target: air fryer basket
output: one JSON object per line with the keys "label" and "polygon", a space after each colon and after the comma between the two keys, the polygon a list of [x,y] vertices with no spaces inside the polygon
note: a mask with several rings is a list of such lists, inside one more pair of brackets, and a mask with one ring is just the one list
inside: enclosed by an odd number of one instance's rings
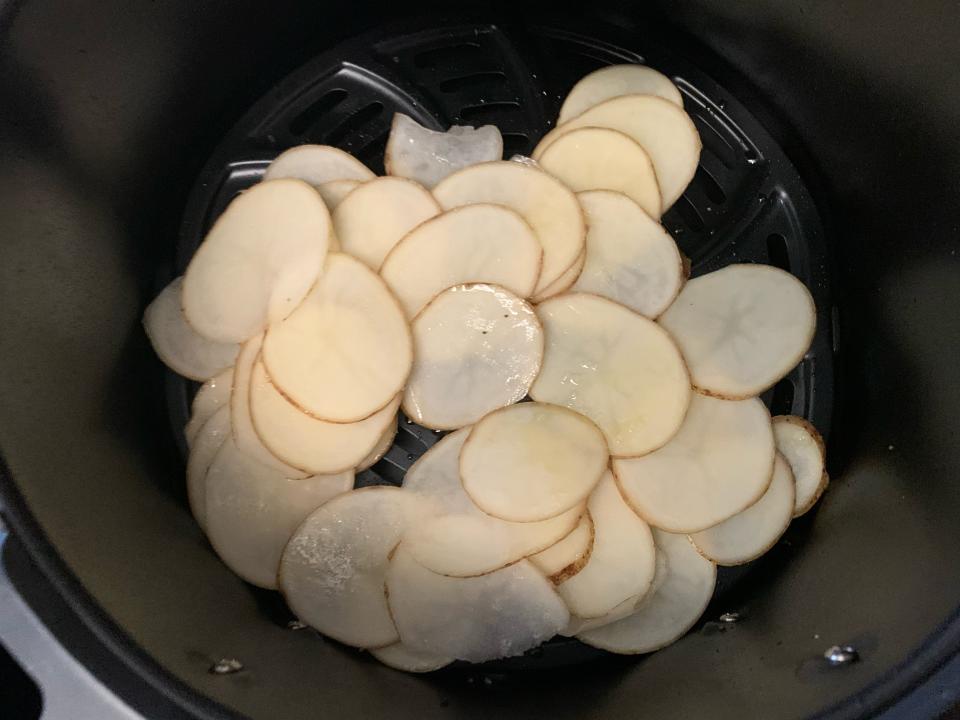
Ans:
{"label": "air fryer basket", "polygon": [[[12,167],[0,183],[0,397],[0,443],[9,467],[3,502],[16,535],[75,611],[122,662],[182,709],[219,716],[231,711],[197,699],[194,690],[250,717],[312,717],[323,711],[367,717],[525,717],[541,713],[562,717],[860,717],[894,701],[958,648],[951,618],[960,597],[956,490],[950,476],[957,450],[948,424],[960,400],[946,372],[957,349],[957,267],[948,232],[957,226],[956,200],[944,195],[960,144],[933,132],[959,100],[934,86],[942,47],[917,48],[927,101],[921,107],[896,95],[918,91],[861,43],[902,33],[879,12],[849,6],[849,28],[834,27],[843,13],[812,20],[761,2],[737,9],[683,2],[645,20],[597,9],[590,20],[508,7],[484,16],[432,14],[386,22],[392,11],[341,7],[238,8],[112,7],[60,18],[46,4],[27,2],[0,15],[7,53],[0,63],[0,144]],[[146,299],[184,267],[212,220],[284,148],[304,142],[336,143],[379,171],[391,113],[404,111],[428,126],[494,123],[503,130],[507,154],[528,152],[550,126],[564,93],[580,75],[610,62],[646,62],[674,77],[705,144],[695,181],[664,220],[699,275],[732,262],[759,261],[784,267],[808,284],[818,304],[818,336],[803,363],[765,398],[774,411],[805,415],[828,435],[834,483],[819,510],[797,521],[773,552],[747,567],[726,571],[704,621],[677,645],[646,658],[616,658],[563,639],[521,658],[415,678],[387,670],[361,654],[288,624],[292,618],[277,595],[247,587],[220,564],[189,517],[182,487],[182,428],[194,387],[159,368],[136,323]],[[393,484],[438,435],[402,420],[396,444],[359,482]],[[832,668],[822,652],[834,643],[854,645],[861,661]],[[243,662],[239,674],[211,675],[210,667],[226,656]],[[918,8],[912,11],[931,39],[943,30]]]}

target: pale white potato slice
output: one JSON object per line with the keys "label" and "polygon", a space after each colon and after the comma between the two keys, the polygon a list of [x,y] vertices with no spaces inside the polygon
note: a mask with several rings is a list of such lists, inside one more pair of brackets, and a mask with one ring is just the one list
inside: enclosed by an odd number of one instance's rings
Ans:
{"label": "pale white potato slice", "polygon": [[191,511],[199,526],[206,532],[206,478],[207,472],[221,446],[230,435],[230,406],[222,406],[214,412],[200,428],[191,447],[186,467],[186,479],[188,498]]}
{"label": "pale white potato slice", "polygon": [[362,420],[352,423],[335,423],[317,419],[307,414],[289,402],[274,386],[267,374],[262,362],[257,362],[254,367],[250,387],[250,411],[254,428],[264,445],[275,455],[292,466],[312,474],[328,474],[340,472],[353,468],[360,464],[374,448],[395,418],[400,401],[399,395],[380,410]]}
{"label": "pale white potato slice", "polygon": [[586,257],[586,248],[583,249],[578,257],[574,262],[558,279],[531,298],[531,302],[535,303],[539,303],[553,296],[567,291],[576,281],[583,269]]}
{"label": "pale white potato slice", "polygon": [[390,608],[402,643],[413,650],[474,662],[478,662],[519,655],[553,636],[568,623],[569,614],[550,582],[526,560],[488,574],[471,578],[453,578],[431,572],[418,563],[401,543],[392,560],[387,575],[387,590]]}
{"label": "pale white potato slice", "polygon": [[315,187],[323,200],[331,214],[332,214],[350,192],[363,183],[359,180],[347,179],[330,180]]}
{"label": "pale white potato slice", "polygon": [[625,498],[637,513],[653,526],[672,532],[692,533],[712,527],[744,510],[759,499],[770,483],[775,453],[769,412],[759,399],[729,401],[695,394],[683,423],[676,435],[663,447],[643,457],[614,459],[613,469]]}
{"label": "pale white potato slice", "polygon": [[527,558],[556,585],[572,577],[582,569],[589,559],[594,539],[594,526],[589,511],[585,511],[572,531],[551,546],[535,554]]}
{"label": "pale white potato slice", "polygon": [[578,197],[588,219],[588,229],[585,264],[571,291],[593,293],[620,303],[648,318],[655,318],[666,310],[678,295],[685,281],[682,257],[671,235],[629,198],[619,193],[604,191],[579,192]]}
{"label": "pale white potato slice", "polygon": [[693,177],[699,162],[701,143],[698,133],[690,117],[677,105],[654,95],[625,95],[607,100],[590,108],[544,136],[534,151],[533,158],[539,161],[546,148],[561,135],[581,127],[603,127],[619,131],[630,137],[646,151],[653,163],[661,193],[663,213],[670,208],[681,195]]}
{"label": "pale white potato slice", "polygon": [[594,525],[594,539],[590,556],[586,564],[577,574],[558,585],[557,589],[572,615],[584,619],[602,617],[628,599],[643,595],[648,590],[653,579],[656,565],[654,543],[651,531],[647,524],[634,513],[621,496],[613,474],[607,471],[591,495],[587,506]]}
{"label": "pale white potato slice", "polygon": [[781,454],[777,452],[771,482],[761,498],[749,507],[723,522],[708,529],[691,535],[690,539],[702,554],[719,565],[729,566],[742,564],[758,558],[773,546],[787,528],[793,516],[795,493],[794,478],[790,467]]}
{"label": "pale white potato slice", "polygon": [[352,470],[334,475],[314,476],[303,479],[289,479],[242,453],[229,437],[223,443],[206,475],[206,530],[212,546],[227,566],[244,580],[263,588],[276,589],[280,558],[292,534],[309,514],[332,498],[352,488],[354,479]]}
{"label": "pale white potato slice", "polygon": [[582,632],[607,625],[629,616],[633,613],[639,600],[643,596],[635,595],[628,598],[603,615],[591,618],[583,618],[572,615],[566,628],[559,632],[559,635],[566,637],[573,637]]}
{"label": "pale white potato slice", "polygon": [[503,143],[499,129],[492,124],[476,128],[469,126],[453,126],[445,132],[431,130],[422,126],[407,115],[396,113],[393,118],[391,129],[385,152],[384,165],[388,174],[412,179],[431,189],[444,178],[462,168],[484,162],[501,160],[503,152]]}
{"label": "pale white potato slice", "polygon": [[423,673],[435,671],[450,664],[452,659],[436,655],[432,653],[416,651],[401,643],[396,643],[387,647],[371,650],[371,655],[388,667],[398,670],[416,673]]}
{"label": "pale white potato slice", "polygon": [[212,415],[221,407],[229,402],[233,379],[233,368],[231,367],[206,381],[197,392],[191,404],[191,416],[184,428],[185,439],[188,447],[192,446],[201,428]]}
{"label": "pale white potato slice", "polygon": [[181,295],[182,277],[178,277],[165,287],[145,309],[142,322],[146,333],[158,357],[171,369],[183,376],[193,380],[204,381],[232,366],[239,351],[239,344],[232,342],[228,343],[211,340],[197,333],[187,321],[182,310]]}
{"label": "pale white potato slice", "polygon": [[736,264],[688,281],[675,301],[658,320],[675,339],[686,359],[694,385],[707,394],[732,399],[752,397],[771,387],[801,361],[812,341],[816,325],[816,310],[812,296],[804,284],[787,272],[771,266],[755,264]]}
{"label": "pale white potato slice", "polygon": [[307,144],[294,147],[285,151],[272,161],[265,173],[264,180],[272,180],[282,178],[295,178],[306,182],[317,188],[327,182],[338,180],[355,180],[361,182],[374,179],[375,174],[350,154],[332,146]]}
{"label": "pale white potato slice", "polygon": [[455,209],[425,222],[406,235],[389,253],[381,266],[380,273],[399,300],[409,319],[415,317],[426,304],[440,292],[455,285],[478,282],[496,284],[523,298],[529,297],[534,290],[540,270],[542,250],[534,232],[521,216],[506,207],[488,204],[478,204]]}
{"label": "pale white potato slice", "polygon": [[812,423],[801,417],[791,415],[775,416],[772,421],[776,447],[790,466],[795,482],[795,504],[793,516],[797,517],[807,512],[817,501],[829,483],[829,477],[825,467],[826,451],[824,439]]}
{"label": "pale white potato slice", "polygon": [[540,166],[576,192],[595,190],[611,190],[625,194],[653,218],[660,219],[662,204],[660,190],[652,162],[645,149],[630,137],[616,130],[594,127],[582,127],[560,136],[546,148],[539,158]]}
{"label": "pale white potato slice", "polygon": [[298,306],[320,274],[328,248],[331,231],[330,216],[322,200],[312,188],[299,180],[279,180],[259,183],[235,198],[217,220],[196,252],[185,273],[181,292],[184,316],[193,329],[208,339],[228,343],[243,342],[259,333],[269,324],[283,319]]}
{"label": "pale white potato slice", "polygon": [[535,400],[563,405],[589,417],[604,431],[612,456],[632,456],[647,453],[665,444],[679,428],[690,402],[691,388],[683,358],[668,334],[655,323],[619,304],[592,294],[572,293],[550,298],[537,306],[537,314],[545,328],[546,346],[542,368],[530,391]]}
{"label": "pale white potato slice", "polygon": [[661,582],[655,582],[656,589],[643,599],[632,615],[617,622],[578,634],[578,639],[587,644],[605,650],[621,654],[637,654],[651,652],[670,644],[683,635],[695,624],[706,608],[713,594],[716,582],[716,566],[698,553],[686,536],[668,533],[654,529],[654,536],[658,553],[666,556],[665,573]]}
{"label": "pale white potato slice", "polygon": [[612,98],[625,95],[656,95],[682,108],[683,104],[681,93],[675,84],[668,77],[648,66],[633,64],[620,64],[605,67],[586,75],[577,82],[566,97],[560,111],[557,123],[561,124],[579,115],[591,107]]}
{"label": "pale white potato slice", "polygon": [[[420,523],[435,512],[433,506],[423,498],[395,487],[375,486],[344,493],[313,512],[293,534],[282,556],[279,582],[281,591],[294,614],[303,621],[326,635],[352,646],[364,648],[381,648],[400,641],[388,607],[384,587],[390,554],[400,541],[407,529]],[[416,650],[427,649],[410,646]]]}
{"label": "pale white potato slice", "polygon": [[495,517],[516,522],[531,522],[555,517],[580,504],[596,486],[607,465],[608,450],[602,433],[589,419],[564,407],[537,402],[513,405],[491,412],[474,426],[460,453],[460,473],[464,490],[481,510]]}
{"label": "pale white potato slice", "polygon": [[427,497],[438,506],[443,514],[483,514],[466,493],[463,488],[460,476],[460,455],[463,445],[473,427],[465,427],[442,438],[422,455],[407,471],[404,477],[402,487],[406,491]]}
{"label": "pale white potato slice", "polygon": [[381,459],[391,447],[396,436],[397,432],[397,418],[394,417],[378,441],[377,444],[357,466],[355,471],[358,473],[369,468]]}
{"label": "pale white potato slice", "polygon": [[346,196],[332,214],[333,225],[341,250],[360,260],[373,270],[377,272],[388,252],[413,228],[430,218],[440,214],[440,207],[429,191],[414,181],[395,177],[381,177],[365,183]]}
{"label": "pale white potato slice", "polygon": [[523,300],[504,288],[486,284],[457,285],[440,293],[414,318],[411,326],[414,344],[414,364],[403,398],[403,411],[418,424],[435,429],[457,429],[473,423],[494,409],[518,402],[526,395],[540,368],[543,355],[543,331],[533,309]]}
{"label": "pale white potato slice", "polygon": [[585,225],[582,211],[572,192],[554,177],[535,168],[517,162],[501,161],[474,165],[451,175],[434,188],[434,195],[445,210],[478,203],[495,203],[511,208],[523,216],[532,228],[543,249],[542,267],[534,293],[539,293],[560,277],[571,265],[584,247]]}
{"label": "pale white potato slice", "polygon": [[412,342],[409,328],[401,308],[380,277],[359,261],[343,253],[332,253],[328,258],[323,274],[300,306],[285,320],[270,327],[263,342],[262,361],[274,386],[293,403],[318,419],[344,423],[362,420],[384,407],[402,390],[412,366]]}

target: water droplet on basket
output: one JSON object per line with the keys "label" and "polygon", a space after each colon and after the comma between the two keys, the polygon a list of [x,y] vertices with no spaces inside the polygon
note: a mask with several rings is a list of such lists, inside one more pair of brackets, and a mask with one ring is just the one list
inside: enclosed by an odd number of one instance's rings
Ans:
{"label": "water droplet on basket", "polygon": [[308,627],[306,623],[298,620],[291,620],[286,624],[286,628],[289,630],[297,631],[305,629]]}
{"label": "water droplet on basket", "polygon": [[409,418],[405,418],[405,422],[407,425],[411,425],[415,423],[414,422],[413,420]]}
{"label": "water droplet on basket", "polygon": [[415,459],[415,455],[411,453],[408,453],[407,455],[407,459],[412,461],[413,460]]}
{"label": "water droplet on basket", "polygon": [[832,666],[836,667],[850,664],[859,661],[859,654],[856,649],[849,645],[834,645],[826,650],[823,655],[825,660]]}
{"label": "water droplet on basket", "polygon": [[725,624],[734,624],[740,621],[742,617],[740,613],[734,612],[727,612],[729,613],[724,613],[719,616],[718,621]]}
{"label": "water droplet on basket", "polygon": [[241,671],[245,668],[242,663],[236,659],[232,658],[222,658],[211,666],[208,671],[210,674],[219,675],[227,675],[236,673]]}

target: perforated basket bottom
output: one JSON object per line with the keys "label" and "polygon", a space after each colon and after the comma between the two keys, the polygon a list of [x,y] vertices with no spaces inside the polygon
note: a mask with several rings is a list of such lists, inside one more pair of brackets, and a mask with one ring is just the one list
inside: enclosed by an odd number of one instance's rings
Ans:
{"label": "perforated basket bottom", "polygon": [[[212,222],[237,193],[259,181],[270,160],[286,148],[303,143],[339,145],[382,174],[382,158],[393,112],[404,112],[430,128],[442,129],[452,124],[496,124],[503,134],[506,158],[515,153],[527,154],[551,127],[567,90],[583,75],[608,63],[648,63],[674,79],[704,143],[700,164],[691,185],[662,220],[691,261],[694,276],[737,262],[769,263],[790,271],[809,286],[818,307],[818,328],[812,347],[800,365],[764,397],[774,414],[791,413],[807,417],[827,436],[833,404],[833,368],[832,311],[821,222],[797,171],[771,136],[740,103],[699,69],[680,58],[653,46],[636,47],[612,30],[601,31],[605,38],[587,37],[556,27],[532,26],[503,28],[487,24],[392,27],[339,45],[292,74],[255,105],[220,144],[195,185],[183,221],[177,251],[177,273],[181,273]],[[401,417],[395,443],[380,462],[358,476],[358,485],[400,484],[407,468],[441,437]],[[584,661],[604,655],[573,640],[556,639],[523,657],[484,665],[483,672],[496,673],[523,668],[544,668]],[[747,582],[763,582],[765,559],[740,568],[721,570],[716,599],[705,616],[735,610]],[[195,385],[170,373],[167,384],[172,425],[183,449],[182,433]],[[768,558],[790,553],[789,547],[802,541],[803,529],[796,524]],[[717,625],[708,622],[701,630],[711,632]]]}

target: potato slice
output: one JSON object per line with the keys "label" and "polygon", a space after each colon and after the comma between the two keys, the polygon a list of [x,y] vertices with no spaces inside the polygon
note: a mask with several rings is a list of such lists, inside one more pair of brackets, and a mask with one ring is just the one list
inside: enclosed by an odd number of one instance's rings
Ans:
{"label": "potato slice", "polygon": [[396,113],[393,118],[390,134],[385,151],[384,166],[388,174],[412,179],[431,189],[444,178],[460,169],[480,163],[502,159],[503,143],[499,129],[492,124],[476,128],[469,126],[453,126],[445,132],[434,131],[420,125],[407,115]]}
{"label": "potato slice", "polygon": [[775,453],[769,413],[760,400],[729,401],[695,394],[683,423],[676,435],[662,448],[642,457],[614,459],[613,468],[625,498],[637,513],[653,526],[672,532],[694,533],[716,525],[744,510],[760,498],[770,483]]}
{"label": "potato slice", "polygon": [[466,427],[443,437],[416,461],[407,471],[403,480],[403,489],[409,492],[427,497],[439,507],[442,514],[483,514],[466,493],[463,488],[460,476],[460,455],[463,445],[473,427]]}
{"label": "potato slice", "polygon": [[494,409],[518,402],[526,395],[540,368],[543,356],[543,331],[533,309],[524,301],[504,288],[486,284],[457,285],[440,293],[412,321],[415,363],[403,397],[403,411],[418,424],[435,429],[457,429],[475,422]]}
{"label": "potato slice", "polygon": [[603,615],[591,618],[583,618],[572,615],[569,624],[558,634],[565,637],[575,637],[580,633],[588,630],[605,626],[629,616],[634,612],[637,604],[643,595],[635,595],[628,598]]}
{"label": "potato slice", "polygon": [[574,191],[605,190],[617,191],[626,195],[654,219],[659,219],[662,208],[661,194],[653,164],[646,150],[630,137],[616,130],[597,127],[582,127],[560,136],[546,148],[539,158],[539,164],[544,170],[558,178]]}
{"label": "potato slice", "polygon": [[556,585],[576,575],[586,564],[590,556],[594,539],[594,525],[588,510],[581,515],[575,528],[560,540],[544,550],[532,555],[528,559]]}
{"label": "potato slice", "polygon": [[686,633],[700,617],[711,599],[716,582],[716,566],[698,553],[686,536],[668,533],[654,529],[653,533],[658,555],[664,555],[666,562],[662,565],[664,576],[654,581],[655,589],[644,598],[634,612],[628,617],[603,627],[582,632],[576,637],[588,645],[619,654],[635,654],[651,652],[668,645]]}
{"label": "potato slice", "polygon": [[555,517],[580,504],[598,483],[607,465],[608,453],[603,434],[589,419],[564,407],[537,402],[513,405],[492,412],[474,426],[460,453],[460,473],[464,490],[481,510],[495,517],[516,522],[531,522]]}
{"label": "potato slice", "polygon": [[790,415],[773,417],[773,430],[776,447],[790,466],[795,480],[795,505],[793,513],[794,518],[804,514],[814,505],[829,483],[829,477],[825,467],[825,443],[817,429],[806,419]]}
{"label": "potato slice", "polygon": [[188,447],[192,446],[201,428],[212,415],[221,407],[229,403],[230,396],[233,380],[233,368],[231,367],[205,382],[197,392],[191,404],[191,416],[184,428],[185,439]]}
{"label": "potato slice", "polygon": [[378,441],[377,444],[357,466],[355,471],[358,473],[371,467],[383,457],[391,447],[397,434],[397,419],[395,416]]}
{"label": "potato slice", "polygon": [[243,342],[259,333],[269,324],[283,319],[298,306],[320,274],[328,248],[331,230],[330,216],[318,193],[299,180],[278,180],[257,184],[234,199],[215,223],[191,261],[183,278],[182,301],[185,318],[198,333],[212,340],[227,343]]}
{"label": "potato slice", "polygon": [[478,662],[519,655],[551,637],[568,622],[569,614],[550,582],[527,561],[521,561],[495,572],[472,578],[453,578],[434,573],[421,566],[401,544],[394,555],[387,573],[387,590],[390,608],[403,644],[414,650],[474,662]]}
{"label": "potato slice", "polygon": [[533,156],[538,162],[550,144],[564,134],[581,127],[601,127],[616,130],[630,137],[647,152],[654,166],[662,198],[662,212],[668,210],[684,191],[695,173],[699,161],[701,142],[695,126],[688,115],[675,104],[654,95],[625,95],[607,100],[590,108],[544,136],[534,151]]}
{"label": "potato slice", "polygon": [[387,647],[371,650],[371,655],[388,667],[406,672],[421,673],[431,672],[442,668],[452,663],[452,659],[425,652],[421,652],[411,649],[402,643],[396,643]]}
{"label": "potato slice", "polygon": [[262,361],[275,387],[293,403],[318,419],[344,423],[360,421],[383,408],[402,390],[412,366],[412,342],[409,327],[396,300],[380,278],[359,261],[345,254],[334,253],[329,256],[322,276],[301,305],[285,320],[270,327],[263,342]]}
{"label": "potato slice", "polygon": [[269,165],[263,180],[272,180],[282,178],[296,178],[317,187],[334,180],[353,180],[364,182],[376,178],[375,174],[350,154],[332,146],[307,144],[294,147],[283,152]]}
{"label": "potato slice", "polygon": [[381,177],[365,183],[347,196],[337,207],[332,216],[333,225],[341,250],[360,260],[373,270],[377,272],[388,252],[413,228],[430,218],[440,214],[440,207],[429,191],[413,181],[395,177]]}
{"label": "potato slice", "polygon": [[[344,493],[313,512],[294,533],[283,554],[280,571],[280,589],[294,614],[304,622],[338,641],[360,648],[381,648],[400,641],[388,608],[384,588],[389,556],[407,529],[422,522],[434,513],[432,504],[423,498],[395,487],[375,486]],[[426,648],[410,646],[418,651]]]}
{"label": "potato slice", "polygon": [[225,405],[216,410],[199,429],[191,447],[186,467],[186,479],[188,498],[191,511],[199,526],[206,532],[206,474],[224,441],[230,436],[230,407]]}
{"label": "potato slice", "polygon": [[583,214],[572,192],[552,176],[535,168],[517,162],[501,161],[472,166],[451,175],[434,188],[434,195],[445,210],[478,203],[495,203],[511,208],[525,218],[534,231],[543,249],[542,269],[534,292],[539,293],[560,277],[574,262],[584,246],[585,226]]}
{"label": "potato slice", "polygon": [[554,297],[537,306],[537,314],[544,326],[546,345],[543,366],[529,393],[535,400],[563,405],[589,417],[604,431],[612,456],[633,456],[650,452],[668,442],[680,426],[690,400],[691,388],[683,358],[670,337],[655,323],[612,301],[591,294],[573,293]]}
{"label": "potato slice", "polygon": [[785,271],[767,265],[737,264],[688,281],[674,303],[658,320],[669,331],[679,345],[688,364],[694,385],[707,394],[730,399],[739,399],[756,396],[772,386],[798,364],[810,346],[816,326],[816,310],[813,299],[805,285]]}
{"label": "potato slice", "polygon": [[612,98],[627,95],[652,95],[660,97],[682,108],[683,104],[681,93],[675,84],[666,76],[648,66],[633,64],[620,64],[605,67],[588,74],[576,83],[564,101],[559,114],[557,124],[559,125],[581,114],[588,109]]}
{"label": "potato slice", "polygon": [[568,291],[575,282],[581,273],[585,264],[586,254],[586,248],[583,249],[578,257],[570,267],[555,281],[531,298],[531,302],[538,303],[551,297]]}
{"label": "potato slice", "polygon": [[365,419],[352,423],[334,423],[316,419],[290,403],[274,386],[267,374],[262,362],[257,362],[254,367],[250,387],[250,411],[254,427],[263,444],[276,456],[293,467],[312,474],[330,474],[352,469],[362,462],[374,448],[395,418],[400,402],[399,395],[391,402]]}
{"label": "potato slice", "polygon": [[363,183],[359,180],[347,179],[339,179],[321,183],[316,188],[331,214],[332,214],[350,192]]}
{"label": "potato slice", "polygon": [[595,618],[603,616],[628,599],[641,596],[648,590],[653,579],[656,565],[654,542],[649,526],[633,512],[621,495],[612,472],[607,471],[591,495],[587,506],[594,525],[594,539],[590,557],[581,571],[558,585],[557,589],[572,615],[582,618]]}
{"label": "potato slice", "polygon": [[314,476],[304,479],[289,479],[242,453],[229,437],[221,447],[206,475],[206,527],[211,544],[225,564],[244,580],[263,588],[276,589],[280,558],[291,535],[310,513],[333,497],[347,491],[353,486],[354,476],[352,470],[335,475]]}
{"label": "potato slice", "polygon": [[535,234],[521,216],[505,207],[487,204],[477,204],[449,211],[418,226],[399,242],[384,260],[379,272],[401,302],[408,318],[414,318],[429,301],[442,291],[455,285],[476,282],[496,284],[525,299],[532,294],[540,272],[542,250]]}
{"label": "potato slice", "polygon": [[587,252],[584,267],[571,289],[575,292],[593,293],[617,302],[648,318],[655,318],[666,310],[674,300],[685,282],[682,257],[671,235],[629,198],[619,193],[604,191],[592,191],[577,194],[588,219]]}
{"label": "potato slice", "polygon": [[163,363],[182,376],[199,381],[205,381],[233,365],[239,350],[239,344],[211,340],[197,333],[187,321],[182,310],[181,297],[182,277],[178,277],[165,287],[144,311],[143,322],[144,329],[156,353]]}
{"label": "potato slice", "polygon": [[719,524],[690,536],[691,540],[702,554],[719,565],[729,566],[743,564],[759,557],[772,547],[786,530],[793,516],[795,493],[794,478],[790,467],[781,454],[777,452],[770,485],[758,501],[739,513]]}

